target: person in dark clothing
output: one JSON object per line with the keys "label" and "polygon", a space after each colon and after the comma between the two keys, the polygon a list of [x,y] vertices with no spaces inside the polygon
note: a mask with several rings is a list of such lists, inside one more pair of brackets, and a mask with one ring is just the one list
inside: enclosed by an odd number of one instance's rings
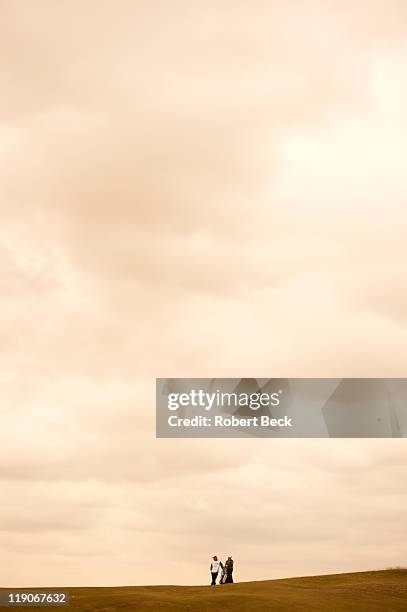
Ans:
{"label": "person in dark clothing", "polygon": [[229,556],[225,563],[225,568],[226,574],[225,583],[233,583],[233,576],[234,562],[231,556]]}
{"label": "person in dark clothing", "polygon": [[219,571],[220,567],[221,568],[223,569],[223,565],[218,559],[216,555],[213,558],[210,568],[212,579],[211,585],[216,585],[216,581]]}

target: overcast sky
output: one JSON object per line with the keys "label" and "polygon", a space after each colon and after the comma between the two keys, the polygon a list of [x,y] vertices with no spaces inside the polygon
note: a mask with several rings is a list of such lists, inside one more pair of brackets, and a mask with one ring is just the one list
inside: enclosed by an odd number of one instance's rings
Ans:
{"label": "overcast sky", "polygon": [[407,449],[404,440],[155,440],[154,377],[209,377],[405,377],[407,360],[406,173],[407,144],[406,3],[402,0],[303,1],[281,0],[126,1],[2,0],[0,4],[0,386],[0,573],[2,586],[205,583],[212,554],[235,556],[238,580],[370,569],[406,564]]}

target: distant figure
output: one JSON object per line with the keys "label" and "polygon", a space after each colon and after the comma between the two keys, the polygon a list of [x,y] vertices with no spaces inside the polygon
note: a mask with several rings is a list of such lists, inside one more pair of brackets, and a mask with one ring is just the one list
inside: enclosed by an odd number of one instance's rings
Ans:
{"label": "distant figure", "polygon": [[223,565],[218,559],[216,555],[213,558],[210,568],[212,579],[211,585],[216,585],[216,581],[219,571],[221,567],[223,571]]}
{"label": "distant figure", "polygon": [[233,574],[234,562],[231,556],[229,556],[226,561],[224,566],[226,577],[225,575],[224,583],[233,583]]}

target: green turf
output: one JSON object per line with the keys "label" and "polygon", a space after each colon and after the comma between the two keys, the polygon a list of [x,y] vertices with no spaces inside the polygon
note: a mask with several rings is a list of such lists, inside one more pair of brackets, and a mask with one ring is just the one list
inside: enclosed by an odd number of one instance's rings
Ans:
{"label": "green turf", "polygon": [[[98,611],[110,612],[119,611],[162,611],[210,612],[282,611],[318,611],[327,610],[331,612],[388,612],[407,611],[407,569],[396,569],[380,571],[250,582],[226,585],[194,587],[186,586],[111,587],[97,588],[69,588],[71,600],[69,610]],[[13,608],[18,611],[24,608]]]}

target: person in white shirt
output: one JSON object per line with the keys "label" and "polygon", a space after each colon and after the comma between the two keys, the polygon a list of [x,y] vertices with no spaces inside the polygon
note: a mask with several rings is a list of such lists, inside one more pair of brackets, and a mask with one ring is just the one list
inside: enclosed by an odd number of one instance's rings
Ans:
{"label": "person in white shirt", "polygon": [[223,571],[223,565],[218,559],[216,555],[214,555],[212,560],[210,568],[212,579],[211,585],[216,585],[216,581],[219,571],[220,567]]}

